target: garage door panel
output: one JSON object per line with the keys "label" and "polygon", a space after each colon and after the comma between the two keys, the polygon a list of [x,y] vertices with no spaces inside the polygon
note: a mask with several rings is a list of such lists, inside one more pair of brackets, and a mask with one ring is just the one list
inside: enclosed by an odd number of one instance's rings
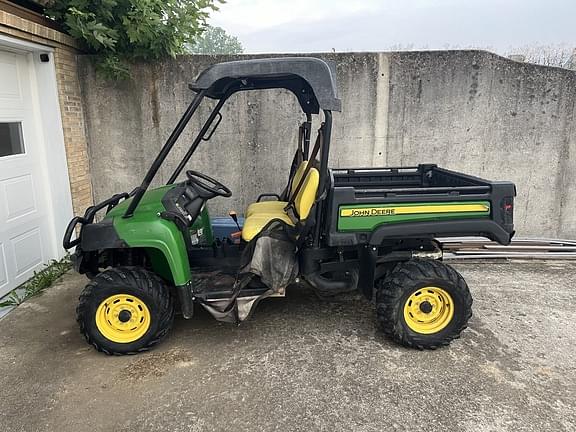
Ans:
{"label": "garage door panel", "polygon": [[31,271],[43,263],[44,259],[41,234],[39,228],[34,228],[11,239],[12,250],[16,269],[16,273],[15,277],[18,278]]}
{"label": "garage door panel", "polygon": [[25,153],[16,155],[0,157],[0,180],[8,179],[20,176],[24,172],[28,171],[29,173],[31,170],[31,165]]}
{"label": "garage door panel", "polygon": [[7,99],[13,102],[19,101],[23,103],[23,98],[19,76],[18,56],[15,54],[11,55],[3,55],[0,59],[0,77],[3,77],[0,81],[0,99]]}
{"label": "garage door panel", "polygon": [[26,174],[21,176],[15,177],[1,181],[0,186],[3,190],[3,195],[6,208],[5,211],[6,223],[12,222],[19,218],[29,215],[31,215],[37,211],[37,206],[35,197],[33,179],[31,174]]}

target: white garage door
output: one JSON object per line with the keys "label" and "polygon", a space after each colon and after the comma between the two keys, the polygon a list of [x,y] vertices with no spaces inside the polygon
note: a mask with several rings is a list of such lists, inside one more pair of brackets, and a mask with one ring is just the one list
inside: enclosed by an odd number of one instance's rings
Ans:
{"label": "white garage door", "polygon": [[36,271],[57,254],[56,241],[53,228],[54,224],[49,197],[49,182],[45,151],[42,145],[42,134],[38,116],[38,98],[32,84],[34,77],[30,56],[0,50],[0,297],[27,280]]}

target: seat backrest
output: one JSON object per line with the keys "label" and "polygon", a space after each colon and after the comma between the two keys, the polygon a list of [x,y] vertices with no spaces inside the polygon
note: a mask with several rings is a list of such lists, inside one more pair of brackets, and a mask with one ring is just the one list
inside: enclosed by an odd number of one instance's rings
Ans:
{"label": "seat backrest", "polygon": [[[315,201],[319,185],[319,171],[315,168],[311,168],[308,173],[294,201],[296,211],[300,218],[300,220],[305,220],[309,215],[311,209]],[[299,178],[296,182],[296,176],[294,183],[298,184],[300,180]],[[300,179],[303,174],[303,172],[301,172]],[[305,166],[306,162],[303,163]]]}
{"label": "seat backrest", "polygon": [[288,199],[290,199],[295,191],[296,188],[305,170],[307,165],[307,161],[305,160],[300,163],[291,181],[290,192],[290,196],[289,194]]}

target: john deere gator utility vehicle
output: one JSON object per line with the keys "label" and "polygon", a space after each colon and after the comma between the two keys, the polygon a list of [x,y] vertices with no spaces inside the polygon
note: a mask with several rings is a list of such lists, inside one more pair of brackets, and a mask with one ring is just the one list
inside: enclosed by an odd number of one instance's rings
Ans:
{"label": "john deere gator utility vehicle", "polygon": [[[195,305],[205,308],[218,320],[238,323],[248,318],[257,303],[265,297],[283,297],[289,285],[303,282],[323,296],[356,289],[376,305],[377,319],[384,333],[403,345],[423,349],[446,345],[459,336],[470,318],[472,300],[467,284],[457,271],[442,262],[442,246],[435,238],[455,236],[482,236],[507,245],[513,236],[513,205],[516,187],[510,182],[492,182],[427,164],[401,168],[328,168],[333,112],[340,110],[334,65],[321,59],[295,57],[239,61],[216,64],[203,71],[189,88],[196,94],[139,186],[129,193],[120,193],[86,210],[84,216],[72,219],[63,238],[66,250],[75,247],[73,258],[76,270],[92,279],[81,294],[76,317],[85,339],[97,349],[108,354],[129,354],[149,349],[168,334],[177,310],[187,319],[192,318]],[[245,210],[239,241],[215,239],[208,211],[208,201],[216,197],[231,197],[232,191],[213,177],[188,169],[185,181],[176,181],[203,140],[209,140],[221,120],[221,107],[235,92],[285,88],[294,94],[305,115],[284,192],[263,190],[259,198]],[[192,116],[206,97],[218,101],[165,186],[149,189],[150,184]],[[320,116],[320,128],[313,140],[312,123],[314,114]],[[95,221],[96,214],[105,208],[105,216]]]}

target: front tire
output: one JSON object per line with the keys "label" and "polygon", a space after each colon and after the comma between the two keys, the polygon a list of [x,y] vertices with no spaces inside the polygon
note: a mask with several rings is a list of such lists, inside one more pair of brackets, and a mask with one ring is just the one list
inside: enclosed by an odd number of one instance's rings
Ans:
{"label": "front tire", "polygon": [[377,316],[380,326],[385,333],[397,342],[408,347],[420,349],[434,349],[447,345],[465,329],[472,314],[472,298],[468,287],[462,276],[453,268],[439,261],[416,259],[400,263],[384,278],[377,281]]}
{"label": "front tire", "polygon": [[174,303],[168,287],[157,275],[143,269],[121,267],[107,270],[94,277],[81,294],[77,308],[77,321],[86,340],[98,350],[109,355],[132,354],[148,350],[166,337],[173,324],[174,314]]}

